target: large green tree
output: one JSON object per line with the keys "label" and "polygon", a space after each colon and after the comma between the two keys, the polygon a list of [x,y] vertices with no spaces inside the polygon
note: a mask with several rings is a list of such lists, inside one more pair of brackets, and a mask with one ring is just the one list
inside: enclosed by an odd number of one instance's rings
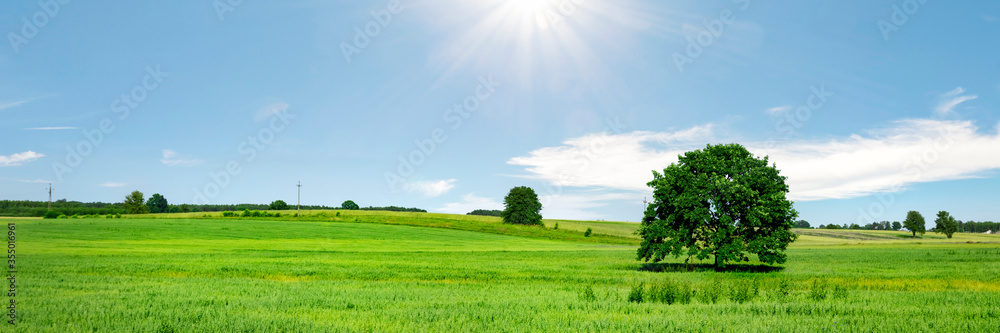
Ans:
{"label": "large green tree", "polygon": [[951,216],[949,212],[945,211],[939,211],[935,220],[935,231],[939,233],[944,233],[949,240],[958,229],[958,223],[955,218]]}
{"label": "large green tree", "polygon": [[271,210],[287,210],[288,208],[288,204],[282,200],[275,200],[269,205],[268,209]]}
{"label": "large green tree", "polygon": [[169,212],[169,205],[167,200],[159,193],[155,193],[146,201],[146,205],[150,213],[165,213]]}
{"label": "large green tree", "polygon": [[653,170],[654,179],[646,185],[653,187],[653,202],[647,207],[640,229],[636,232],[643,239],[637,252],[639,260],[659,262],[669,255],[676,257],[683,255],[701,260],[714,256],[716,267],[724,267],[729,261],[749,261],[748,253],[756,254],[759,260],[766,263],[784,263],[787,258],[783,251],[798,237],[789,230],[794,227],[798,213],[786,196],[789,189],[776,166],[769,166],[767,157],[757,158],[739,144],[708,145],[705,149],[686,152],[660,174]]}
{"label": "large green tree", "polygon": [[126,196],[123,206],[128,214],[144,214],[149,212],[148,207],[145,205],[143,192],[138,191],[134,191]]}
{"label": "large green tree", "polygon": [[903,227],[912,232],[914,238],[918,232],[922,235],[926,232],[925,225],[925,219],[919,212],[915,211],[909,211],[905,220],[903,223]]}
{"label": "large green tree", "polygon": [[512,188],[504,199],[505,208],[500,215],[504,223],[520,224],[527,225],[543,225],[541,213],[542,206],[536,193],[532,188],[524,186],[520,186]]}
{"label": "large green tree", "polygon": [[342,209],[351,210],[356,210],[360,209],[359,205],[355,203],[355,202],[351,200],[346,201],[341,204]]}

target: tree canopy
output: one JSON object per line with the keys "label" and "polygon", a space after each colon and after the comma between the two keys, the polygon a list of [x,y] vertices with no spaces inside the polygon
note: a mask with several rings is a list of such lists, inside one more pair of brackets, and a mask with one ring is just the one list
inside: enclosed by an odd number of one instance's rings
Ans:
{"label": "tree canopy", "polygon": [[756,158],[740,144],[708,145],[705,149],[686,152],[661,173],[653,171],[653,180],[646,184],[654,189],[653,202],[647,207],[640,229],[636,232],[643,238],[637,253],[638,259],[657,262],[669,255],[676,257],[683,255],[701,260],[714,256],[716,267],[724,267],[729,261],[749,261],[747,253],[756,254],[761,262],[783,264],[787,258],[783,250],[798,237],[789,230],[795,225],[798,214],[786,198],[788,187],[776,166],[768,166],[768,157]]}
{"label": "tree canopy", "polygon": [[282,200],[276,200],[269,204],[268,209],[271,210],[287,210],[289,206],[288,205],[287,203]]}
{"label": "tree canopy", "polygon": [[123,206],[128,214],[144,214],[149,212],[148,207],[145,205],[143,192],[138,191],[134,191],[126,196]]}
{"label": "tree canopy", "polygon": [[159,193],[155,193],[147,200],[146,205],[150,213],[168,213],[170,208],[167,200]]}
{"label": "tree canopy", "polygon": [[939,233],[944,233],[948,239],[952,238],[953,234],[958,231],[958,224],[954,217],[951,216],[949,212],[945,211],[939,211],[935,220],[935,226],[934,230]]}
{"label": "tree canopy", "polygon": [[531,225],[543,225],[541,213],[542,206],[535,191],[531,188],[525,186],[513,187],[504,199],[505,208],[500,215],[504,223]]}
{"label": "tree canopy", "polygon": [[919,212],[915,211],[909,211],[905,220],[903,223],[903,227],[912,232],[914,238],[918,232],[922,235],[926,233],[925,224],[925,219]]}
{"label": "tree canopy", "polygon": [[356,210],[360,209],[360,206],[353,201],[352,200],[348,200],[344,202],[343,202],[341,206],[342,209],[351,210]]}

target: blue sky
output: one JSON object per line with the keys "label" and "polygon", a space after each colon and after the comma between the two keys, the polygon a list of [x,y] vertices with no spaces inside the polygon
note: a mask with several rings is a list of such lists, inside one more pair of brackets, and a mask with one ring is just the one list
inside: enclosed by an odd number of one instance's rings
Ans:
{"label": "blue sky", "polygon": [[45,200],[50,181],[57,199],[118,202],[131,190],[162,194],[172,203],[265,203],[278,199],[294,203],[299,180],[304,204],[338,205],[349,198],[364,206],[398,205],[452,213],[498,208],[511,186],[531,185],[543,199],[545,218],[639,220],[652,170],[667,167],[680,153],[712,143],[738,142],[776,163],[788,180],[800,216],[816,224],[903,219],[907,210],[919,210],[928,218],[945,209],[961,220],[1000,220],[1000,116],[1000,49],[994,44],[1000,32],[1000,3],[920,1],[712,1],[490,0],[122,2],[52,0],[0,4],[0,29],[6,43],[0,46],[0,199]]}

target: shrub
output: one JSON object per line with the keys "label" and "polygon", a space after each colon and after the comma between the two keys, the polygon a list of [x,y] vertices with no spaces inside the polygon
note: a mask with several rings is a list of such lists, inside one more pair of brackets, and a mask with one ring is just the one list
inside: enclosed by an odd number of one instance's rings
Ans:
{"label": "shrub", "polygon": [[693,294],[691,286],[686,283],[678,283],[668,280],[663,282],[651,285],[648,294],[648,300],[670,304],[678,303],[682,304],[686,304],[690,303]]}
{"label": "shrub", "polygon": [[59,219],[65,219],[69,218],[68,216],[64,214],[60,214],[60,215],[56,217]]}
{"label": "shrub", "polygon": [[340,217],[341,214],[338,210],[335,215],[336,217]]}
{"label": "shrub", "polygon": [[847,290],[844,286],[839,284],[835,284],[832,290],[832,293],[831,298],[834,299],[846,299],[847,297]]}
{"label": "shrub", "polygon": [[791,293],[791,284],[789,279],[781,279],[778,284],[778,287],[776,291],[776,296],[781,299],[788,297]]}
{"label": "shrub", "polygon": [[557,230],[559,229],[559,225],[557,221],[554,226],[553,230]]}
{"label": "shrub", "polygon": [[104,217],[107,219],[111,219],[115,217],[111,214],[109,214]]}
{"label": "shrub", "polygon": [[588,227],[586,231],[584,232],[584,236],[586,237],[590,237],[593,231],[592,232],[592,228]]}
{"label": "shrub", "polygon": [[587,285],[583,290],[581,293],[581,299],[584,301],[588,302],[592,302],[597,300],[596,295],[593,289],[592,285]]}
{"label": "shrub", "polygon": [[236,214],[234,212],[230,211],[223,211],[222,214],[223,217],[234,217]]}
{"label": "shrub", "polygon": [[751,301],[758,295],[759,291],[759,285],[757,280],[753,278],[752,283],[739,282],[732,284],[730,291],[730,299],[738,303],[743,303]]}
{"label": "shrub", "polygon": [[244,209],[244,210],[241,215],[241,217],[251,217],[252,215],[251,211],[248,209]]}
{"label": "shrub", "polygon": [[274,217],[281,217],[281,213],[276,212],[275,214],[274,212]]}
{"label": "shrub", "polygon": [[707,304],[715,303],[719,301],[723,295],[723,290],[725,289],[721,281],[715,280],[703,288],[697,295],[698,300],[702,303]]}
{"label": "shrub", "polygon": [[49,210],[51,211],[47,211],[44,216],[44,219],[54,219],[59,217],[60,213],[53,211]]}
{"label": "shrub", "polygon": [[117,219],[123,218],[122,217],[121,213],[116,213],[115,216],[116,220]]}
{"label": "shrub", "polygon": [[817,279],[813,281],[809,294],[809,298],[815,301],[821,301],[827,298],[826,284],[824,281]]}
{"label": "shrub", "polygon": [[643,297],[644,287],[642,283],[639,283],[632,286],[630,292],[628,296],[628,301],[631,302],[639,303],[643,302]]}

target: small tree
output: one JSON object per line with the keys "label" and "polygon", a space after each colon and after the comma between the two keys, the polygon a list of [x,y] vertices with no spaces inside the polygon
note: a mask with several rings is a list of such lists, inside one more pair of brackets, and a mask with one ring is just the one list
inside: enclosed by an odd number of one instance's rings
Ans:
{"label": "small tree", "polygon": [[165,213],[169,212],[169,205],[167,201],[163,196],[158,193],[155,193],[150,197],[146,203],[147,208],[150,213]]}
{"label": "small tree", "polygon": [[351,210],[356,210],[360,209],[360,206],[353,201],[352,200],[348,200],[344,202],[341,204],[342,209]]}
{"label": "small tree", "polygon": [[287,210],[288,208],[288,204],[282,200],[275,200],[270,204],[268,209],[271,210]]}
{"label": "small tree", "polygon": [[926,233],[925,224],[925,219],[919,212],[915,211],[909,211],[905,220],[903,223],[903,227],[912,232],[914,238],[918,232],[922,235]]}
{"label": "small tree", "polygon": [[958,222],[946,211],[939,211],[936,218],[935,223],[935,231],[939,233],[944,233],[949,240],[958,229]]}
{"label": "small tree", "polygon": [[126,197],[123,205],[125,209],[128,214],[143,214],[148,213],[148,208],[144,202],[144,196],[142,192],[138,191],[134,191]]}
{"label": "small tree", "polygon": [[895,221],[891,223],[892,229],[892,230],[897,231],[898,231],[902,228],[902,224],[900,222],[896,221]]}
{"label": "small tree", "polygon": [[759,260],[766,263],[784,263],[787,259],[784,249],[798,237],[790,231],[798,214],[786,198],[789,188],[776,166],[768,165],[768,157],[757,158],[739,144],[709,145],[703,150],[690,151],[678,157],[678,161],[665,168],[661,174],[653,170],[653,180],[646,184],[653,188],[653,202],[646,209],[642,224],[637,233],[642,239],[637,255],[639,259],[661,261],[668,255],[678,257],[682,255],[699,259],[714,257],[716,267],[724,267],[727,261],[749,261],[748,253],[756,254]]}
{"label": "small tree", "polygon": [[542,218],[540,214],[542,207],[537,195],[532,188],[524,186],[520,186],[511,189],[504,200],[505,208],[501,215],[504,223],[520,224],[527,225],[543,225]]}
{"label": "small tree", "polygon": [[809,222],[804,220],[798,220],[796,223],[795,229],[796,228],[811,228],[811,226]]}

